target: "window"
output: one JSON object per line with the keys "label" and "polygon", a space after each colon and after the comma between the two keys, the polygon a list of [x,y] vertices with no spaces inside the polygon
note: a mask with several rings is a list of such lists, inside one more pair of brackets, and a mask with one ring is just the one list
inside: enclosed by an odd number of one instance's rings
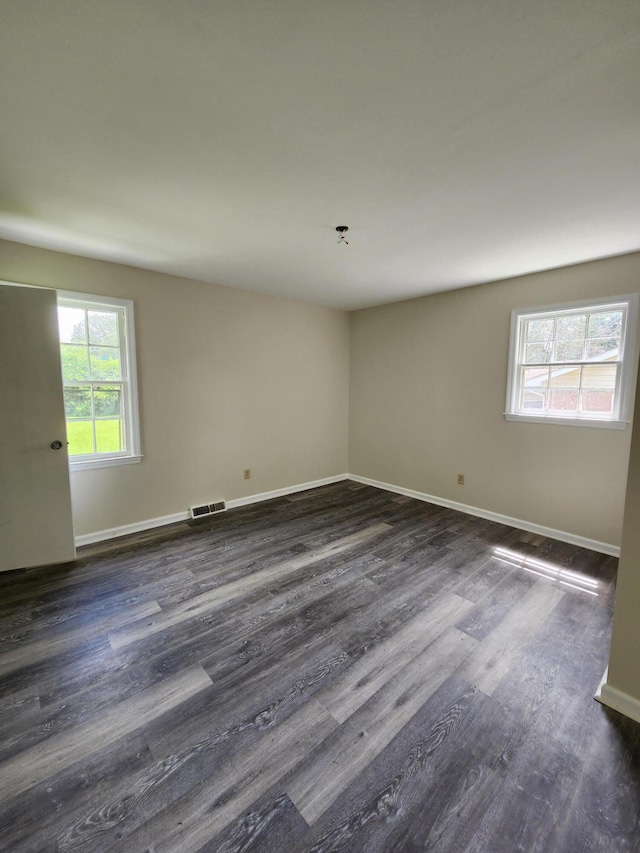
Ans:
{"label": "window", "polygon": [[141,461],[140,449],[135,364],[133,305],[132,301],[67,292],[58,292],[58,318],[68,449],[71,469],[100,467]]}
{"label": "window", "polygon": [[623,428],[627,420],[634,360],[638,295],[534,310],[512,312],[511,338],[506,419]]}

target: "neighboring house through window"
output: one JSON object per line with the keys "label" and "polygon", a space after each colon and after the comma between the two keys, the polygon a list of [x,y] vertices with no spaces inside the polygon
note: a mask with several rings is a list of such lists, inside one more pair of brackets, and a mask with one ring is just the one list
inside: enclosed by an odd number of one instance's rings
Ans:
{"label": "neighboring house through window", "polygon": [[632,393],[631,382],[633,375],[638,295],[532,310],[512,312],[510,355],[506,419],[623,428],[628,419],[628,411]]}
{"label": "neighboring house through window", "polygon": [[133,313],[133,303],[129,300],[100,297],[86,294],[58,291],[58,317],[69,461],[72,469],[138,462],[141,458],[139,433]]}

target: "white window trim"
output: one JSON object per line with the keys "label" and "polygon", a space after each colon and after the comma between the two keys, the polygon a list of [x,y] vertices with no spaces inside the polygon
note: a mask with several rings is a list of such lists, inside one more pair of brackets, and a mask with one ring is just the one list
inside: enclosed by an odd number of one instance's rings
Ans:
{"label": "white window trim", "polygon": [[[506,420],[528,423],[538,423],[611,429],[625,429],[630,421],[630,410],[634,396],[633,380],[638,351],[638,304],[640,295],[636,293],[613,297],[605,297],[555,305],[523,309],[514,309],[511,313],[510,341],[505,416]],[[616,390],[617,406],[616,417],[609,419],[585,416],[577,417],[552,415],[526,414],[515,411],[518,397],[518,359],[520,339],[521,318],[543,318],[547,315],[555,315],[561,312],[573,313],[589,307],[612,306],[627,303],[627,312],[620,357],[619,386]]]}
{"label": "white window trim", "polygon": [[134,307],[132,300],[101,296],[72,291],[56,290],[59,303],[74,302],[84,305],[91,303],[97,307],[110,308],[117,307],[123,309],[124,328],[121,332],[121,352],[124,356],[126,367],[128,392],[125,396],[125,425],[128,450],[120,453],[94,455],[79,457],[69,457],[69,471],[89,470],[120,465],[138,464],[142,458],[140,436],[135,334]]}

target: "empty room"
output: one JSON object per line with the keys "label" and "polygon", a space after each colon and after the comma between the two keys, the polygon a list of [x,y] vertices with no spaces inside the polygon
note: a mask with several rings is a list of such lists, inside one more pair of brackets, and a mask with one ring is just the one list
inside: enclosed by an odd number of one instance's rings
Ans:
{"label": "empty room", "polygon": [[339,853],[512,853],[640,850],[640,116],[640,6],[628,0],[557,2],[204,0],[0,0],[0,849],[17,853]]}

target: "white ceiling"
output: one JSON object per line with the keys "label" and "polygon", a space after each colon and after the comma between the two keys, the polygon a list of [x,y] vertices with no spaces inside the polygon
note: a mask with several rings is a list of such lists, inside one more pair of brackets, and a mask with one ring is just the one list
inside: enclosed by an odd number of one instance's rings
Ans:
{"label": "white ceiling", "polygon": [[[175,0],[0,0],[0,237],[243,288],[349,309],[392,301],[640,249],[640,2],[634,0]],[[348,224],[350,245],[337,245],[336,225]]]}

